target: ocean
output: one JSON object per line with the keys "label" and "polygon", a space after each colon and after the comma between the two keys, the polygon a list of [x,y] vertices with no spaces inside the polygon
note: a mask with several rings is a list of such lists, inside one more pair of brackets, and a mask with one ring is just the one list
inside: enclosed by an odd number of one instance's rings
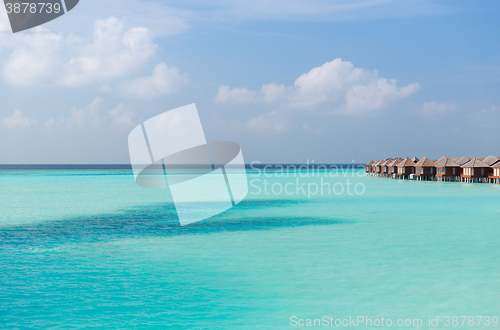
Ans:
{"label": "ocean", "polygon": [[[168,190],[143,188],[136,185],[129,166],[4,166],[0,168],[0,328],[11,329],[283,329],[307,327],[308,321],[317,327],[378,328],[376,321],[404,328],[499,328],[500,303],[500,185],[403,181],[364,176],[363,167],[353,165],[348,168],[288,169],[274,165],[267,168],[248,169],[249,192],[245,200],[222,214],[181,228]],[[429,327],[430,320],[438,326]]]}

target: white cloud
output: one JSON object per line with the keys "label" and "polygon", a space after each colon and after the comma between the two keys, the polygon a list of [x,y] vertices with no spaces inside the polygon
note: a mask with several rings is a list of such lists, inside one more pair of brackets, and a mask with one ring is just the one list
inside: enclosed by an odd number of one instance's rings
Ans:
{"label": "white cloud", "polygon": [[169,67],[164,63],[160,63],[154,68],[151,76],[145,77],[140,77],[130,81],[123,82],[120,86],[120,90],[122,94],[145,98],[148,98],[158,96],[169,95],[178,91],[181,87],[187,83],[187,77],[180,74],[178,68],[174,67]]}
{"label": "white cloud", "polygon": [[39,83],[42,79],[57,70],[58,54],[62,37],[42,27],[33,28],[33,33],[23,34],[11,38],[6,44],[14,49],[3,63],[2,73],[5,79],[9,84],[23,86]]}
{"label": "white cloud", "polygon": [[269,133],[278,134],[285,133],[289,131],[289,124],[284,115],[280,112],[274,110],[271,112],[266,114],[260,115],[256,117],[251,119],[247,122],[247,126],[250,131],[257,133]]}
{"label": "white cloud", "polygon": [[358,113],[382,109],[399,100],[403,99],[416,92],[421,87],[415,82],[403,87],[397,87],[397,80],[378,77],[378,71],[354,67],[353,63],[338,58],[311,70],[307,73],[303,74],[295,80],[294,86],[287,87],[273,83],[264,86],[258,91],[254,91],[244,88],[231,88],[227,86],[220,86],[215,101],[222,103],[280,102],[289,107],[298,108],[310,108],[320,106],[350,113]]}
{"label": "white cloud", "polygon": [[396,101],[403,99],[416,92],[421,87],[416,83],[412,83],[402,88],[397,87],[397,80],[391,79],[380,78],[375,82],[371,82],[366,85],[356,85],[346,92],[346,103],[345,108],[351,112],[361,112],[381,109]]}
{"label": "white cloud", "polygon": [[35,28],[26,33],[10,35],[6,38],[0,35],[0,50],[11,51],[1,63],[1,70],[3,77],[7,83],[24,86],[38,84],[42,82],[53,83],[66,86],[80,86],[95,82],[107,82],[112,79],[132,74],[149,61],[156,51],[152,33],[145,27],[134,27],[126,30],[123,22],[114,17],[101,20],[96,20],[92,37],[88,38],[79,37],[71,34],[67,36],[54,33],[42,27]]}
{"label": "white cloud", "polygon": [[126,109],[126,107],[122,102],[116,107],[108,112],[111,118],[111,126],[116,127],[120,129],[126,129],[136,125],[134,119],[136,114],[131,111]]}
{"label": "white cloud", "polygon": [[444,114],[455,111],[456,109],[456,105],[452,103],[438,103],[435,101],[431,101],[433,102],[428,102],[424,103],[421,111],[423,115],[428,116],[432,116],[437,115]]}
{"label": "white cloud", "polygon": [[147,28],[141,27],[135,27],[128,30],[124,30],[124,24],[114,16],[107,19],[96,21],[94,29],[93,38],[92,42],[79,44],[75,47],[77,54],[71,57],[64,67],[64,74],[60,81],[62,85],[77,86],[95,81],[105,81],[115,77],[123,76],[147,61],[155,52],[156,46],[153,41],[153,35]]}
{"label": "white cloud", "polygon": [[35,125],[36,125],[37,122],[33,119],[26,116],[23,116],[21,111],[18,109],[14,111],[14,113],[12,117],[4,117],[2,122],[4,126],[8,129],[25,128],[29,128]]}

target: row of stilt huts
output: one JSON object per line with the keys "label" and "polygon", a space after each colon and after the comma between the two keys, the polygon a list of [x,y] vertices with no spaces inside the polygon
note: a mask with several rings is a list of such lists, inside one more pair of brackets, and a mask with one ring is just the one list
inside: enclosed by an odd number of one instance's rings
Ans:
{"label": "row of stilt huts", "polygon": [[470,157],[454,158],[441,157],[439,160],[431,160],[425,157],[419,159],[415,157],[411,159],[407,158],[403,159],[402,158],[379,160],[372,160],[366,166],[366,174],[373,176],[386,177],[396,179],[403,179],[433,181],[469,182],[482,183],[500,183],[500,157],[490,156],[489,157],[469,158]]}

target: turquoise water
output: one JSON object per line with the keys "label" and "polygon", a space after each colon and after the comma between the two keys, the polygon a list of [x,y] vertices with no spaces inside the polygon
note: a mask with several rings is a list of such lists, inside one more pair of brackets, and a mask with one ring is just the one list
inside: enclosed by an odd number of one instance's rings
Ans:
{"label": "turquoise water", "polygon": [[[189,329],[292,329],[290,318],[311,319],[327,316],[340,319],[359,316],[388,319],[422,319],[426,329],[429,316],[439,318],[439,328],[448,329],[444,324],[444,316],[500,316],[500,185],[400,181],[362,176],[360,172],[323,172],[307,176],[264,176],[249,170],[250,193],[245,200],[225,213],[190,226],[180,227],[168,191],[147,189],[136,186],[129,170],[0,170],[0,328]],[[264,178],[277,191],[285,185],[324,183],[359,186],[356,194],[308,194],[293,189],[293,194],[257,194],[257,187],[263,188]]]}

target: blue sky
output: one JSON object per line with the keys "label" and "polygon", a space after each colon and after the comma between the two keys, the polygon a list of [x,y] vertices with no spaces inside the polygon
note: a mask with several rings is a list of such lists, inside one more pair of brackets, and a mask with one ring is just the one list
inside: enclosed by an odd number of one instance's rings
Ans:
{"label": "blue sky", "polygon": [[0,163],[128,163],[127,135],[135,125],[159,113],[191,103],[196,102],[208,140],[228,140],[240,143],[246,161],[303,163],[309,160],[326,163],[366,162],[373,158],[425,156],[436,159],[444,155],[451,157],[500,155],[498,135],[500,124],[499,3],[487,1],[191,1],[82,0],[73,11],[39,28],[12,35],[2,7],[0,17]]}

